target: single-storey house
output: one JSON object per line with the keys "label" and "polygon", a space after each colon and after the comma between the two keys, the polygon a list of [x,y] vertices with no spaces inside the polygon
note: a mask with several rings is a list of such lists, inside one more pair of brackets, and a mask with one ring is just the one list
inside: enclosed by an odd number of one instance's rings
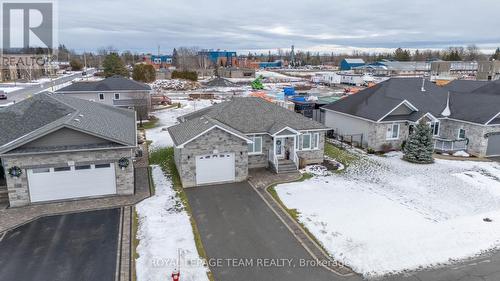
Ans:
{"label": "single-storey house", "polygon": [[133,110],[124,109],[63,95],[41,93],[13,105],[0,109],[0,162],[5,172],[1,181],[7,186],[0,187],[8,190],[8,199],[11,207],[16,207],[43,202],[114,195],[128,195],[134,193],[134,176],[133,157],[137,146],[136,115]]}
{"label": "single-storey house", "polygon": [[175,146],[175,162],[184,187],[243,181],[247,179],[249,168],[269,168],[276,172],[283,172],[296,171],[298,167],[308,164],[323,162],[325,137],[325,133],[328,129],[323,125],[299,114],[257,97],[238,97],[180,117],[180,124],[168,128]]}
{"label": "single-storey house", "polygon": [[97,81],[87,81],[75,82],[54,92],[57,94],[68,95],[74,97],[96,102],[123,108],[132,108],[136,110],[139,120],[143,120],[147,119],[151,106],[151,94],[152,90],[150,86],[146,84],[117,75],[116,75]]}
{"label": "single-storey house", "polygon": [[496,156],[500,155],[500,82],[491,82],[481,85],[472,81],[473,85],[463,87],[464,91],[460,91],[459,85],[450,85],[449,88],[441,87],[421,78],[392,78],[348,97],[323,107],[324,113],[324,124],[332,128],[337,135],[347,136],[352,135],[362,135],[362,146],[378,150],[389,148],[399,149],[412,131],[415,124],[422,120],[426,122],[432,127],[435,143],[435,149],[444,152],[452,152],[460,150],[464,150],[475,156],[481,157]]}

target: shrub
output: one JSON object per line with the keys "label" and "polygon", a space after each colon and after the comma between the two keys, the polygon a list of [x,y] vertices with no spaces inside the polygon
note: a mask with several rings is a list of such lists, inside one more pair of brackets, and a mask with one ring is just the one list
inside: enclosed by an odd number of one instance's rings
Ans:
{"label": "shrub", "polygon": [[198,80],[198,76],[197,72],[193,71],[177,71],[177,70],[172,72],[172,79],[184,79],[193,81],[197,81]]}
{"label": "shrub", "polygon": [[393,151],[393,145],[390,143],[385,143],[381,145],[381,151],[385,153],[392,151]]}

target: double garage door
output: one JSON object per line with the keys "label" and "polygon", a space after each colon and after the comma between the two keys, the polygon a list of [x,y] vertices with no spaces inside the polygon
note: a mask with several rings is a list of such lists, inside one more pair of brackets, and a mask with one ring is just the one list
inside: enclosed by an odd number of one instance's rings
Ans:
{"label": "double garage door", "polygon": [[497,135],[490,135],[488,138],[488,145],[486,155],[489,156],[500,156],[500,134],[495,134]]}
{"label": "double garage door", "polygon": [[30,169],[27,170],[28,182],[30,197],[32,203],[39,202],[68,199],[84,197],[97,196],[116,194],[115,170],[113,162],[106,164],[97,164],[87,165]]}
{"label": "double garage door", "polygon": [[221,154],[216,154],[196,156],[196,185],[213,184],[223,182],[230,182],[235,180],[235,157],[234,153],[219,153]]}

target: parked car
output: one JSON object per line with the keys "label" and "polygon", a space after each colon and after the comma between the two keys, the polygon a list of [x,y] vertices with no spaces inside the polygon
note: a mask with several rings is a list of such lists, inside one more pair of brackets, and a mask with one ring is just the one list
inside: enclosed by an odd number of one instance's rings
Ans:
{"label": "parked car", "polygon": [[5,91],[0,90],[0,99],[2,100],[6,100],[7,98],[7,93],[6,95]]}

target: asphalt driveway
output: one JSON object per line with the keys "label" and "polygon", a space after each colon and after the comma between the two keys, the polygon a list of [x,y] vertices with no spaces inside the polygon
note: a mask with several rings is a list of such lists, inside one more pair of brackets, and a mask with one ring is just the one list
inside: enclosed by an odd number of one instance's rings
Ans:
{"label": "asphalt driveway", "polygon": [[311,262],[312,258],[271,209],[264,202],[248,183],[239,183],[186,189],[193,213],[201,234],[203,243],[207,252],[211,269],[217,281],[277,280],[292,281],[313,280],[317,281],[326,280],[360,280],[358,276],[347,278],[339,276],[324,268],[313,264],[306,265],[305,262]]}
{"label": "asphalt driveway", "polygon": [[120,214],[120,209],[110,209],[97,211],[45,217],[22,226],[14,230],[7,232],[0,242],[0,280],[40,280],[63,281],[63,280],[82,281],[92,280],[97,281],[113,281],[115,277],[117,244]]}

